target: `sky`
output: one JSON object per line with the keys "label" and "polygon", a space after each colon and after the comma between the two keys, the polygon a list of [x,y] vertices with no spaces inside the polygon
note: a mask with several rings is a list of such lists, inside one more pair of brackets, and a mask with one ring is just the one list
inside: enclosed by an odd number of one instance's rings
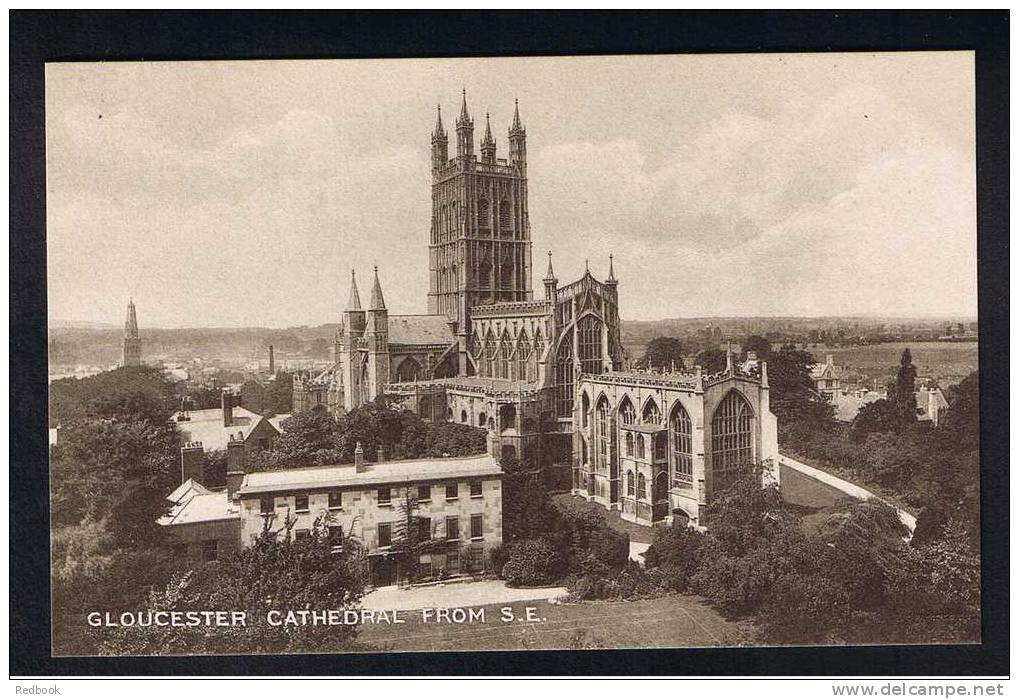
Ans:
{"label": "sky", "polygon": [[134,298],[141,327],[261,326],[284,327],[336,322],[347,300],[351,267],[357,270],[364,298],[376,264],[390,313],[426,313],[427,251],[430,216],[430,135],[439,103],[450,134],[464,88],[474,121],[476,151],[488,111],[501,158],[516,97],[526,129],[535,294],[539,296],[549,249],[561,284],[580,277],[588,259],[593,275],[603,279],[612,253],[624,320],[704,316],[977,315],[974,95],[973,60],[970,52],[868,54],[786,54],[379,60],[74,63],[47,65],[47,222],[49,321],[122,324],[128,299]]}

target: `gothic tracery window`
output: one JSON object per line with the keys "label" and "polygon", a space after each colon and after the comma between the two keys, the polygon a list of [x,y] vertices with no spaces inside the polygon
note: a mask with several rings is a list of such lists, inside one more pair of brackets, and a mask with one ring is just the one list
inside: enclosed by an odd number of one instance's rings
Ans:
{"label": "gothic tracery window", "polygon": [[603,395],[599,401],[596,408],[596,413],[597,469],[603,473],[608,473],[610,464],[610,409],[608,401]]}
{"label": "gothic tracery window", "polygon": [[556,354],[554,370],[554,393],[556,405],[556,413],[558,417],[571,417],[573,408],[574,374],[574,365],[573,346],[571,333],[567,333],[563,338]]}
{"label": "gothic tracery window", "polygon": [[397,382],[409,382],[419,380],[422,376],[422,368],[419,362],[412,357],[408,357],[401,362],[397,369]]}
{"label": "gothic tracery window", "polygon": [[639,473],[637,477],[637,493],[636,495],[638,499],[647,499],[647,489],[646,478],[643,473]]}
{"label": "gothic tracery window", "polygon": [[634,474],[632,470],[627,471],[626,484],[627,495],[632,498],[636,495],[635,485]]}
{"label": "gothic tracery window", "polygon": [[499,205],[499,222],[500,234],[505,236],[510,233],[511,210],[509,202],[503,198]]}
{"label": "gothic tracery window", "polygon": [[490,217],[489,202],[483,198],[478,201],[478,227],[486,229],[490,227]]}
{"label": "gothic tracery window", "polygon": [[739,392],[731,390],[716,408],[712,421],[712,462],[713,492],[718,493],[734,481],[740,469],[752,463],[753,458],[752,435],[752,409],[748,402]]}
{"label": "gothic tracery window", "polygon": [[634,436],[632,432],[626,432],[624,437],[625,449],[625,455],[629,457],[633,457],[634,453]]}
{"label": "gothic tracery window", "polygon": [[619,410],[620,418],[620,422],[625,425],[632,425],[636,423],[636,412],[629,398],[624,398]]}
{"label": "gothic tracery window", "polygon": [[669,432],[672,455],[672,461],[671,465],[673,487],[688,488],[693,484],[692,439],[692,424],[689,415],[678,401],[670,413]]}
{"label": "gothic tracery window", "polygon": [[578,342],[578,348],[581,365],[581,371],[585,373],[598,374],[602,373],[602,325],[599,319],[593,315],[586,315],[577,322]]}
{"label": "gothic tracery window", "polygon": [[636,435],[635,450],[636,458],[643,460],[645,457],[645,439],[644,435],[639,433]]}
{"label": "gothic tracery window", "polygon": [[661,412],[657,404],[653,399],[649,399],[644,408],[642,415],[642,420],[645,425],[659,425],[661,422]]}

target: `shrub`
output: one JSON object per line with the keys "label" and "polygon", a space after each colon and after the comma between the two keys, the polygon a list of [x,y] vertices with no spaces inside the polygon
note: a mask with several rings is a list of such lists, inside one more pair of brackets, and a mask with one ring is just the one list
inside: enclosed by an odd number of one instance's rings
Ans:
{"label": "shrub", "polygon": [[662,586],[669,590],[680,592],[685,592],[688,588],[690,579],[700,564],[704,535],[684,524],[655,529],[653,542],[643,556],[648,568],[657,570]]}
{"label": "shrub", "polygon": [[557,555],[555,550],[548,541],[542,538],[526,539],[511,545],[508,559],[502,569],[502,577],[510,586],[524,586],[548,584],[556,579],[555,573],[557,566]]}

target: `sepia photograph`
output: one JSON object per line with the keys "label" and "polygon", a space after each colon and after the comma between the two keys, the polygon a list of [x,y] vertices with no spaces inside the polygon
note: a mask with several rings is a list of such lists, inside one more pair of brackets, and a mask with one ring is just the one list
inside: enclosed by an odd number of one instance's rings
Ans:
{"label": "sepia photograph", "polygon": [[988,619],[981,477],[981,360],[986,360],[980,301],[1008,305],[978,292],[978,79],[974,50],[939,50],[318,57],[84,60],[71,54],[43,65],[45,351],[48,492],[37,494],[48,514],[48,645],[53,659],[344,656],[390,657],[449,652],[469,658],[543,652],[959,647],[980,651]]}
{"label": "sepia photograph", "polygon": [[616,648],[713,645],[977,642],[980,638],[974,93],[972,54],[940,53],[52,64],[47,67],[50,418],[54,653],[71,655]]}

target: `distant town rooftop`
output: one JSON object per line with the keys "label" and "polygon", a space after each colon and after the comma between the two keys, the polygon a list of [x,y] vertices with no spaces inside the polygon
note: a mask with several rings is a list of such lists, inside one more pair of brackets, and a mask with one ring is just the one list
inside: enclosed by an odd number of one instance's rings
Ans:
{"label": "distant town rooftop", "polygon": [[319,467],[250,473],[246,475],[238,491],[240,497],[291,491],[301,491],[431,481],[465,478],[496,477],[502,475],[502,469],[490,454],[466,457],[422,459],[365,464],[366,471],[358,472],[354,464],[334,465]]}

